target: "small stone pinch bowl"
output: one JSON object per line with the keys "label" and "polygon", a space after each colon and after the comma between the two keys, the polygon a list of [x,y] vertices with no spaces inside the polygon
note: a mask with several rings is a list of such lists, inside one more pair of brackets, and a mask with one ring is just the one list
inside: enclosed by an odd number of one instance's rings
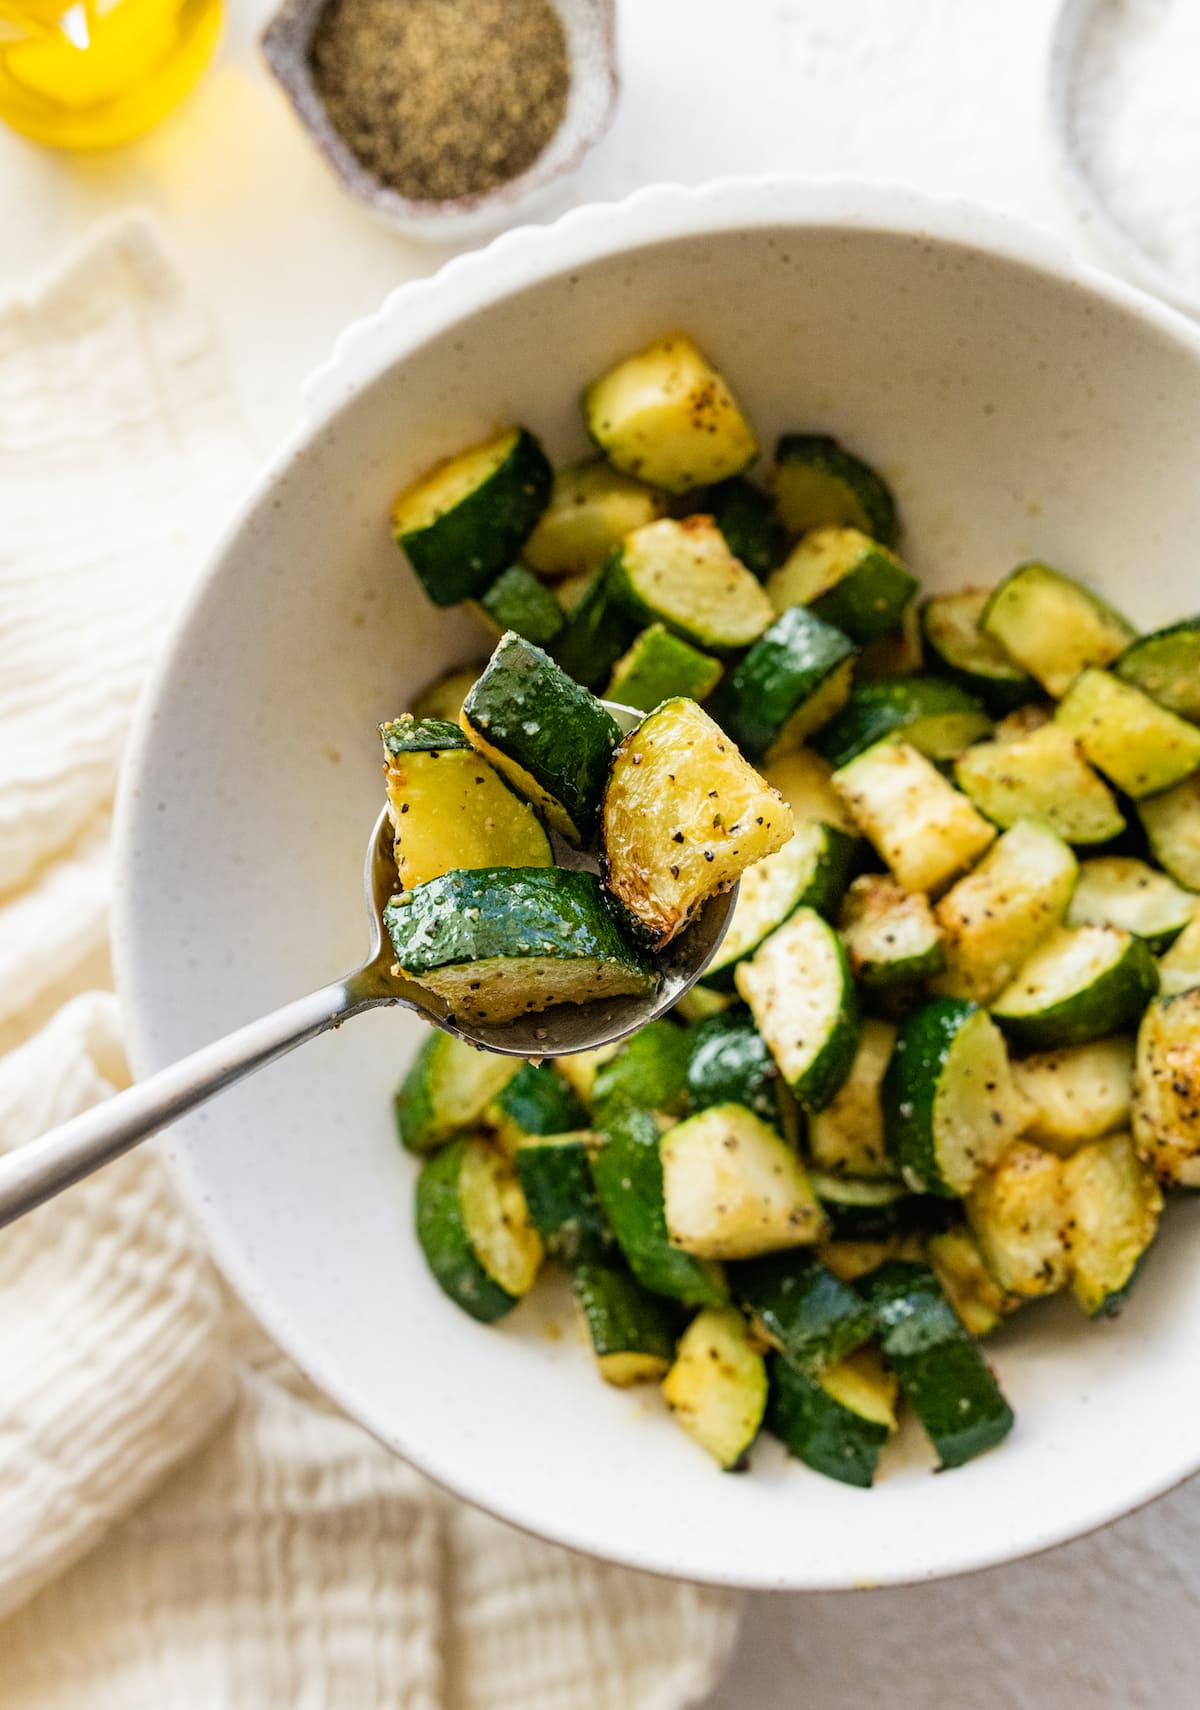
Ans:
{"label": "small stone pinch bowl", "polygon": [[615,47],[615,0],[551,0],[564,28],[571,82],[564,115],[550,142],[525,172],[493,188],[446,200],[409,199],[384,183],[359,161],[334,127],[312,77],[309,55],[314,32],[327,0],[285,0],[265,28],[260,42],[269,68],[285,92],[304,127],[346,193],[384,221],[409,236],[431,242],[472,239],[499,230],[550,199],[609,127],[618,89]]}

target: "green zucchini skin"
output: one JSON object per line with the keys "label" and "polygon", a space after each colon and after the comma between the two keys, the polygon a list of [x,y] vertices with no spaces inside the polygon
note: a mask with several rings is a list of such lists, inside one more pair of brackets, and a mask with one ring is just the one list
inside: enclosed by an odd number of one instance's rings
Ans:
{"label": "green zucchini skin", "polygon": [[813,1378],[865,1344],[874,1334],[874,1313],[859,1294],[816,1258],[792,1250],[743,1261],[729,1269],[729,1283],[734,1296],[759,1330],[789,1364]]}
{"label": "green zucchini skin", "polygon": [[1139,688],[1160,705],[1195,723],[1200,721],[1200,617],[1193,617],[1137,639],[1129,645],[1112,666],[1114,675]]}
{"label": "green zucchini skin", "polygon": [[439,1029],[432,1029],[415,1055],[394,1097],[394,1112],[400,1141],[407,1150],[420,1154],[434,1150],[460,1130],[477,1121],[515,1072],[503,1059],[478,1051]]}
{"label": "green zucchini skin", "polygon": [[658,1127],[652,1112],[630,1107],[607,1120],[602,1141],[592,1157],[592,1174],[598,1198],[617,1241],[636,1279],[653,1293],[694,1306],[723,1306],[728,1300],[728,1288],[720,1267],[675,1248],[669,1240],[663,1206],[663,1178]]}
{"label": "green zucchini skin", "polygon": [[895,1236],[938,1231],[953,1220],[957,1208],[951,1201],[933,1196],[912,1194],[901,1182],[893,1180],[861,1180],[810,1170],[810,1178],[827,1217],[831,1239],[853,1242],[887,1240]]}
{"label": "green zucchini skin", "polygon": [[785,611],[727,674],[714,696],[714,716],[742,750],[753,758],[766,753],[790,719],[818,692],[840,665],[854,658],[857,650],[849,638],[799,604]]}
{"label": "green zucchini skin", "polygon": [[954,685],[935,677],[915,677],[856,684],[846,704],[812,740],[813,749],[836,770],[893,732],[903,731],[905,740],[936,762],[950,759],[991,732],[991,721],[977,697]]}
{"label": "green zucchini skin", "polygon": [[[899,531],[899,521],[894,498],[882,478],[867,464],[843,448],[831,435],[790,433],[780,437],[776,448],[774,482],[776,502],[786,528],[795,535],[825,524],[857,527],[888,548],[895,546]],[[795,480],[792,471],[803,471],[803,491]]]}
{"label": "green zucchini skin", "polygon": [[515,1167],[532,1222],[550,1256],[569,1268],[588,1260],[600,1260],[612,1249],[612,1238],[593,1186],[588,1141],[581,1134],[563,1133],[535,1139],[516,1148]]}
{"label": "green zucchini skin", "polygon": [[890,1259],[856,1284],[873,1311],[883,1352],[896,1376],[902,1392],[939,1455],[943,1469],[960,1466],[1002,1441],[1014,1425],[1014,1416],[978,1346],[965,1331],[931,1270],[923,1264]]}
{"label": "green zucchini skin", "polygon": [[460,727],[447,721],[434,718],[415,719],[403,716],[383,723],[378,728],[386,755],[394,756],[418,752],[440,752],[467,749],[470,745]]}
{"label": "green zucchini skin", "polygon": [[585,959],[616,963],[644,980],[648,991],[658,980],[651,963],[623,939],[605,902],[602,887],[594,874],[555,868],[495,868],[450,872],[393,897],[384,910],[384,923],[400,966],[414,978],[444,967],[494,958]]}
{"label": "green zucchini skin", "polygon": [[651,1021],[623,1043],[616,1055],[597,1069],[592,1092],[592,1102],[598,1123],[603,1126],[606,1118],[631,1105],[680,1117],[686,1109],[688,1094],[687,1080],[691,1043],[687,1032],[668,1020]]}
{"label": "green zucchini skin", "polygon": [[710,694],[723,674],[722,663],[684,641],[660,624],[654,624],[641,631],[614,667],[604,698],[612,702],[649,713],[669,699],[684,697],[700,702]]}
{"label": "green zucchini skin", "polygon": [[789,1454],[817,1472],[855,1488],[870,1488],[873,1484],[880,1456],[890,1434],[887,1424],[866,1418],[841,1404],[814,1379],[793,1367],[779,1355],[772,1355],[768,1364],[770,1387],[767,1424],[772,1433],[782,1441]]}
{"label": "green zucchini skin", "polygon": [[787,535],[770,495],[744,477],[735,476],[710,489],[706,502],[696,508],[706,510],[712,515],[733,554],[761,581],[782,561],[787,549]]}
{"label": "green zucchini skin", "polygon": [[716,1105],[735,1103],[743,1105],[763,1120],[783,1130],[782,1101],[785,1096],[779,1071],[768,1047],[745,1007],[738,1005],[693,1025],[688,1032],[687,1087],[692,1110],[697,1112]]}
{"label": "green zucchini skin", "polygon": [[[835,827],[821,822],[799,826],[789,844],[744,875],[734,920],[724,942],[700,978],[700,983],[713,990],[734,993],[737,963],[754,954],[768,936],[786,921],[797,907],[810,907],[828,919],[834,918],[848,884],[852,865],[857,853],[857,840]],[[802,848],[797,839],[809,847],[805,867],[778,910],[759,917],[755,908],[755,935],[748,941],[738,912],[762,896],[755,888],[756,878],[765,879],[773,865]]]}
{"label": "green zucchini skin", "polygon": [[553,481],[552,467],[535,436],[521,428],[508,455],[482,484],[423,528],[394,535],[430,599],[443,608],[480,595],[507,565],[511,564],[547,506]]}
{"label": "green zucchini skin", "polygon": [[566,619],[556,639],[553,653],[562,670],[586,688],[599,691],[630,644],[637,627],[613,598],[605,575],[599,573]]}
{"label": "green zucchini skin", "polygon": [[513,631],[532,643],[544,647],[550,646],[564,626],[564,613],[553,595],[528,569],[514,564],[502,572],[481,597],[479,604],[486,616],[499,632]]}
{"label": "green zucchini skin", "polygon": [[972,589],[934,597],[925,602],[920,613],[924,641],[936,658],[941,674],[979,699],[988,711],[999,717],[1040,698],[1039,684],[1008,659],[1000,645],[977,628],[991,591],[984,589]]}
{"label": "green zucchini skin", "polygon": [[613,1257],[600,1262],[588,1258],[575,1266],[571,1283],[586,1326],[594,1355],[601,1361],[617,1356],[639,1356],[662,1363],[658,1376],[667,1370],[674,1353],[673,1317],[664,1302],[642,1289],[627,1268]]}
{"label": "green zucchini skin", "polygon": [[[1045,1051],[1083,1044],[1135,1026],[1158,991],[1159,976],[1154,957],[1146,943],[1132,934],[1120,934],[1129,938],[1119,962],[1103,970],[1088,986],[1068,992],[1060,1001],[1026,1013],[1013,1013],[1009,1005],[1010,995],[1021,980],[1021,973],[992,1004],[994,1019],[1014,1047],[1030,1051]],[[1116,937],[1116,929],[1104,928],[1059,929],[1033,955],[1031,962],[1074,933],[1111,931]]]}
{"label": "green zucchini skin", "polygon": [[491,1102],[502,1118],[517,1134],[542,1136],[564,1134],[587,1126],[588,1114],[580,1100],[561,1076],[546,1064],[525,1063]]}
{"label": "green zucchini skin", "polygon": [[511,1311],[518,1301],[489,1275],[475,1254],[464,1220],[459,1191],[459,1175],[470,1136],[462,1136],[429,1157],[421,1168],[416,1187],[416,1229],[418,1241],[434,1278],[447,1296],[474,1318],[484,1323],[493,1322]]}
{"label": "green zucchini skin", "polygon": [[594,832],[613,754],[621,739],[621,729],[600,702],[539,648],[512,633],[505,635],[464,703],[463,718],[472,731],[478,731],[485,744],[506,756],[562,807],[583,844]]}

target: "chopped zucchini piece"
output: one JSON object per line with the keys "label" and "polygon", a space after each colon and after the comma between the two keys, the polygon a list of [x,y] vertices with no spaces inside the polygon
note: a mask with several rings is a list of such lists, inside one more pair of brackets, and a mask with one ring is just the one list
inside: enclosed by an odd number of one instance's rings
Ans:
{"label": "chopped zucchini piece", "polygon": [[750,645],[767,627],[773,617],[771,604],[757,579],[734,557],[711,516],[693,516],[680,520],[664,518],[632,532],[611,559],[605,575],[612,598],[639,624],[658,622],[697,647],[726,651]]}
{"label": "chopped zucchini piece", "polygon": [[698,1112],[715,1105],[733,1103],[745,1106],[761,1119],[783,1130],[784,1122],[781,1107],[782,1086],[777,1065],[748,1012],[739,1004],[701,1021],[690,1030],[687,1090],[692,1109]]}
{"label": "chopped zucchini piece", "polygon": [[1107,672],[1089,668],[1073,682],[1059,706],[1055,719],[1074,735],[1087,759],[1119,788],[1135,800],[1171,789],[1200,768],[1200,731],[1135,688]]}
{"label": "chopped zucchini piece", "polygon": [[1170,949],[1160,960],[1159,965],[1161,991],[1164,996],[1173,996],[1200,985],[1200,915],[1194,915],[1190,923],[1175,940]]}
{"label": "chopped zucchini piece", "polygon": [[474,747],[497,767],[516,789],[542,811],[552,827],[572,844],[586,843],[594,830],[614,751],[622,738],[619,726],[599,701],[535,646],[510,632],[501,639],[486,669],[466,699],[461,716],[462,726]]}
{"label": "chopped zucchini piece", "polygon": [[660,1380],[670,1367],[675,1347],[668,1315],[662,1303],[642,1289],[626,1268],[613,1260],[602,1263],[585,1262],[576,1266],[571,1279],[575,1296],[602,1379],[621,1389],[640,1382]]}
{"label": "chopped zucchini piece", "polygon": [[591,1102],[595,1078],[600,1066],[611,1059],[621,1048],[621,1043],[617,1042],[579,1053],[561,1055],[553,1058],[553,1067],[563,1078],[585,1105]]}
{"label": "chopped zucchini piece", "polygon": [[1136,632],[1120,614],[1079,583],[1043,564],[1030,562],[1015,569],[993,591],[984,608],[979,628],[998,642],[1011,659],[1029,673],[1055,698],[1063,696],[1079,672],[1091,666],[1103,667],[1115,660],[1135,637]]}
{"label": "chopped zucchini piece", "polygon": [[1024,1137],[1065,1157],[1083,1145],[1129,1126],[1133,1088],[1134,1044],[1130,1037],[1115,1036],[1032,1055],[1013,1062],[1014,1081],[1032,1112]]}
{"label": "chopped zucchini piece", "polygon": [[525,1136],[515,1151],[514,1162],[530,1219],[550,1257],[568,1266],[603,1257],[613,1242],[598,1201],[591,1176],[590,1153],[593,1136],[587,1131]]}
{"label": "chopped zucchini piece", "polygon": [[592,1172],[598,1198],[618,1244],[636,1279],[651,1292],[695,1306],[722,1305],[728,1300],[728,1290],[721,1267],[674,1247],[668,1233],[664,1210],[664,1178],[659,1131],[653,1113],[628,1106],[607,1118],[604,1134],[592,1156]]}
{"label": "chopped zucchini piece", "polygon": [[625,535],[664,514],[666,503],[664,495],[618,471],[600,458],[565,467],[556,473],[546,509],[523,547],[523,561],[541,577],[557,578],[599,570]]}
{"label": "chopped zucchini piece", "polygon": [[1193,891],[1200,891],[1200,774],[1195,774],[1184,782],[1161,794],[1139,802],[1137,811],[1155,859],[1176,882]]}
{"label": "chopped zucchini piece", "polygon": [[744,1317],[733,1308],[704,1310],[696,1316],[679,1342],[675,1361],[662,1384],[663,1399],[687,1434],[718,1461],[723,1470],[740,1470],[760,1428],[767,1405],[768,1387],[764,1357],[753,1345]]}
{"label": "chopped zucchini piece", "polygon": [[922,614],[924,639],[949,677],[997,713],[1011,712],[1037,696],[1037,685],[1009,656],[1000,643],[978,626],[991,594],[988,590],[973,588],[934,597],[926,602]]}
{"label": "chopped zucchini piece", "polygon": [[769,1361],[770,1393],[768,1427],[783,1442],[787,1452],[817,1472],[851,1486],[868,1489],[873,1482],[881,1451],[896,1426],[897,1382],[875,1348],[862,1348],[817,1378],[806,1376],[775,1356]]}
{"label": "chopped zucchini piece", "polygon": [[714,689],[724,670],[719,661],[701,652],[659,624],[653,624],[641,632],[615,665],[605,693],[606,700],[649,713],[667,699],[682,696],[700,702]]}
{"label": "chopped zucchini piece", "polygon": [[620,1045],[614,1055],[596,1069],[591,1099],[602,1126],[608,1113],[628,1105],[676,1116],[683,1114],[687,1103],[687,1077],[692,1045],[688,1032],[668,1020],[656,1020],[645,1025]]}
{"label": "chopped zucchini piece", "polygon": [[622,938],[604,901],[601,885],[593,874],[555,868],[497,868],[451,872],[399,894],[386,905],[384,919],[401,972],[444,1000],[451,1014],[484,1023],[505,1021],[561,1003],[646,993],[656,988],[657,976],[650,962]]}
{"label": "chopped zucchini piece", "polygon": [[707,361],[687,334],[674,332],[615,365],[586,389],[582,403],[588,434],[616,468],[678,495],[738,474],[754,461],[758,448],[753,432],[721,374]]}
{"label": "chopped zucchini piece", "polygon": [[992,1167],[1023,1128],[1028,1112],[1014,1083],[1003,1036],[985,1012],[965,1000],[944,997],[932,1000],[908,1018],[900,1029],[882,1085],[884,1120],[890,1153],[912,1191],[958,1198],[969,1192],[982,1173]]}
{"label": "chopped zucchini piece", "polygon": [[397,496],[392,507],[392,532],[432,602],[446,607],[481,594],[517,555],[545,508],[552,485],[552,470],[538,441],[524,428],[511,428],[432,468]]}
{"label": "chopped zucchini piece", "polygon": [[1156,965],[1144,942],[1131,933],[1107,927],[1056,928],[1029,957],[1011,983],[999,995],[991,1005],[993,1015],[1011,1042],[1019,1048],[1038,1051],[1085,1043],[1136,1023],[1159,986]]}
{"label": "chopped zucchini piece", "polygon": [[549,840],[532,807],[512,791],[497,772],[473,750],[456,724],[404,716],[379,726],[384,748],[387,797],[394,834],[394,856],[400,884],[407,889],[452,870],[507,866],[528,868],[550,866],[553,860]]}
{"label": "chopped zucchini piece", "polygon": [[1192,989],[1173,997],[1156,999],[1147,1009],[1138,1031],[1133,1106],[1133,1133],[1138,1152],[1164,1184],[1200,1188],[1200,989]]}
{"label": "chopped zucchini piece", "polygon": [[856,821],[905,890],[937,894],[980,857],[996,836],[995,828],[940,774],[930,760],[903,741],[886,738],[835,772],[833,782]]}
{"label": "chopped zucchini piece", "polygon": [[850,691],[855,649],[849,638],[797,604],[779,617],[741,660],[728,671],[713,701],[717,718],[751,757],[765,757],[769,763],[795,750],[843,706]]}
{"label": "chopped zucchini piece", "polygon": [[858,1050],[847,1078],[830,1103],[810,1118],[808,1136],[809,1151],[815,1165],[820,1169],[844,1177],[874,1179],[893,1177],[896,1173],[886,1149],[881,1091],[883,1078],[893,1050],[897,1030],[887,1022],[870,1018],[863,1021]]}
{"label": "chopped zucchini piece", "polygon": [[864,648],[856,663],[855,674],[859,682],[888,681],[920,674],[923,668],[924,657],[918,601],[914,597],[905,605],[898,629],[892,634],[878,639]]}
{"label": "chopped zucchini piece", "polygon": [[478,603],[479,613],[497,636],[510,630],[539,646],[549,647],[564,626],[564,615],[554,595],[528,570],[519,564],[503,571],[482,595]]}
{"label": "chopped zucchini piece", "polygon": [[1140,689],[1158,704],[1193,722],[1200,722],[1200,618],[1191,618],[1133,641],[1119,657],[1112,668],[1118,677]]}
{"label": "chopped zucchini piece", "polygon": [[936,906],[937,920],[944,934],[946,969],[937,986],[945,994],[987,1004],[1009,984],[1026,960],[1054,927],[1060,925],[1070,902],[1078,868],[1073,852],[1058,836],[1035,821],[1018,821],[995,842],[974,871],[958,881]]}
{"label": "chopped zucchini piece", "polygon": [[615,755],[603,805],[603,840],[608,888],[630,910],[656,948],[672,941],[706,899],[732,886],[748,866],[781,848],[793,832],[790,812],[780,796],[766,785],[720,728],[694,702],[680,698],[664,703],[627,737]]}
{"label": "chopped zucchini piece", "polygon": [[875,1311],[883,1354],[897,1378],[901,1394],[907,1400],[938,1453],[943,1469],[961,1465],[1001,1441],[1011,1429],[1015,1419],[978,1347],[964,1329],[931,1270],[923,1264],[891,1260],[861,1280],[860,1288]]}
{"label": "chopped zucchini piece", "polygon": [[1110,789],[1084,759],[1072,734],[1057,723],[1048,723],[1025,735],[976,744],[958,756],[954,770],[957,783],[988,818],[1006,829],[1025,819],[1039,822],[1074,846],[1106,843],[1122,831],[1125,820]]}
{"label": "chopped zucchini piece", "polygon": [[1011,710],[996,723],[992,739],[996,742],[1010,742],[1030,736],[1053,722],[1055,709],[1053,704],[1045,701],[1035,701]]}
{"label": "chopped zucchini piece", "polygon": [[569,618],[579,609],[587,594],[603,584],[602,570],[573,573],[553,584],[553,594],[565,617]]}
{"label": "chopped zucchini piece", "polygon": [[744,1262],[731,1271],[731,1288],[762,1340],[781,1353],[787,1363],[814,1378],[869,1341],[874,1331],[873,1315],[861,1297],[814,1256],[787,1251]]}
{"label": "chopped zucchini piece", "polygon": [[857,1051],[860,1032],[858,1004],[844,949],[834,930],[816,911],[803,906],[758,949],[754,956],[741,962],[734,973],[737,987],[788,1084],[806,1110],[814,1113],[828,1106],[848,1076]]}
{"label": "chopped zucchini piece", "polygon": [[1010,1147],[996,1167],[975,1184],[965,1202],[966,1216],[992,1277],[1003,1291],[1025,1298],[1044,1296],[1065,1288],[1071,1272],[1071,1207],[1062,1158],[1022,1139]]}
{"label": "chopped zucchini piece", "polygon": [[[635,627],[613,598],[606,576],[599,573],[588,578],[567,610],[565,625],[556,640],[555,657],[563,671],[587,688],[597,691],[605,684],[616,664],[629,646]],[[560,602],[566,584],[559,584]]]}
{"label": "chopped zucchini piece", "polygon": [[849,526],[863,532],[886,547],[894,547],[898,532],[898,520],[892,495],[879,475],[828,435],[786,434],[777,442],[774,487],[777,506],[786,527],[794,536],[822,526]]}
{"label": "chopped zucchini piece", "polygon": [[822,527],[805,534],[766,585],[773,607],[780,614],[797,603],[807,606],[819,617],[862,645],[887,637],[899,627],[905,608],[918,587],[915,579],[893,553],[854,527]]}
{"label": "chopped zucchini piece", "polygon": [[912,1194],[900,1180],[861,1179],[811,1170],[810,1180],[827,1216],[831,1239],[850,1241],[880,1240],[920,1233],[930,1223],[936,1226],[945,1220],[945,1203]]}
{"label": "chopped zucchini piece", "polygon": [[433,1276],[444,1292],[471,1316],[489,1323],[509,1312],[533,1285],[543,1256],[541,1242],[530,1222],[515,1170],[499,1149],[484,1139],[462,1136],[426,1160],[418,1178],[416,1197],[416,1227],[419,1242]]}
{"label": "chopped zucchini piece", "polygon": [[464,700],[484,668],[483,662],[476,665],[454,670],[434,680],[413,700],[412,715],[419,720],[443,720],[457,724]]}
{"label": "chopped zucchini piece", "polygon": [[1071,1293],[1089,1317],[1112,1316],[1121,1309],[1157,1231],[1163,1195],[1150,1170],[1138,1158],[1130,1135],[1123,1133],[1089,1143],[1068,1159],[1063,1171],[1071,1217]]}
{"label": "chopped zucchini piece", "polygon": [[999,1287],[988,1270],[978,1243],[968,1227],[957,1225],[929,1236],[926,1244],[927,1260],[967,1333],[978,1338],[990,1334],[1002,1321],[1022,1304],[1022,1297],[1007,1292]]}
{"label": "chopped zucchini piece", "polygon": [[523,1065],[498,1093],[487,1108],[485,1119],[500,1144],[511,1154],[522,1140],[529,1136],[559,1135],[586,1127],[588,1113],[567,1082],[548,1065],[529,1062]]}
{"label": "chopped zucchini piece", "polygon": [[885,988],[923,980],[938,974],[945,964],[941,930],[925,894],[907,892],[889,876],[868,873],[853,880],[846,895],[840,920],[840,930],[854,977],[867,988]]}
{"label": "chopped zucchini piece", "polygon": [[744,1106],[728,1104],[711,1107],[666,1131],[660,1143],[666,1225],[673,1245],[702,1259],[747,1259],[817,1240],[822,1232],[824,1219],[802,1164],[777,1131]]}
{"label": "chopped zucchini piece", "polygon": [[934,761],[954,760],[963,750],[989,733],[992,724],[978,700],[961,688],[937,678],[915,677],[896,680],[855,684],[845,706],[816,736],[813,747],[835,768],[843,766],[891,733],[902,733],[905,742]]}
{"label": "chopped zucchini piece", "polygon": [[852,838],[830,826],[814,822],[799,827],[783,848],[750,867],[742,876],[732,919],[722,941],[702,977],[704,983],[722,990],[733,990],[736,966],[752,953],[802,905],[828,916],[835,911],[844,891],[854,846]]}
{"label": "chopped zucchini piece", "polygon": [[1152,951],[1158,954],[1168,948],[1195,916],[1197,897],[1137,858],[1112,856],[1095,858],[1082,864],[1066,918],[1068,926],[1107,925],[1130,931],[1145,940]]}
{"label": "chopped zucchini piece", "polygon": [[826,761],[808,749],[798,749],[766,764],[761,768],[766,781],[780,793],[791,808],[796,828],[814,821],[819,821],[852,835],[857,835],[857,828],[831,782],[832,770]]}
{"label": "chopped zucchini piece", "polygon": [[734,476],[713,488],[708,495],[706,505],[734,555],[760,580],[764,579],[786,555],[787,536],[770,496],[744,477]]}
{"label": "chopped zucchini piece", "polygon": [[434,1150],[458,1132],[474,1124],[507,1083],[520,1071],[520,1061],[479,1050],[454,1036],[434,1028],[425,1038],[395,1095],[394,1108],[400,1140],[408,1150],[419,1153]]}

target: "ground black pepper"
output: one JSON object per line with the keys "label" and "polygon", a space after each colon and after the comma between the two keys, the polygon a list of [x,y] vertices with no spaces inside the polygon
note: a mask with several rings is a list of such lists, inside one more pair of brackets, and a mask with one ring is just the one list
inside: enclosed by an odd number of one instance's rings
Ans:
{"label": "ground black pepper", "polygon": [[561,22],[549,0],[330,0],[317,23],[310,54],[314,83],[335,128],[365,168],[408,199],[447,200],[494,188],[529,168],[557,130],[566,107],[570,67]]}

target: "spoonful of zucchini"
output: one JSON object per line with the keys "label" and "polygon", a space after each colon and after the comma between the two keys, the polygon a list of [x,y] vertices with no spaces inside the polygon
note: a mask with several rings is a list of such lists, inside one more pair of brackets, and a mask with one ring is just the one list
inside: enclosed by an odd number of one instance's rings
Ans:
{"label": "spoonful of zucchini", "polygon": [[613,1043],[669,1010],[703,973],[729,927],[742,871],[782,847],[792,833],[791,811],[697,703],[678,697],[647,715],[597,700],[535,647],[509,631],[466,700],[459,725],[407,716],[382,725],[388,800],[370,834],[363,878],[372,933],[366,959],[354,972],[212,1043],[0,1160],[0,1227],[22,1215],[240,1079],[368,1008],[403,1006],[481,1049],[530,1059],[568,1055]]}

